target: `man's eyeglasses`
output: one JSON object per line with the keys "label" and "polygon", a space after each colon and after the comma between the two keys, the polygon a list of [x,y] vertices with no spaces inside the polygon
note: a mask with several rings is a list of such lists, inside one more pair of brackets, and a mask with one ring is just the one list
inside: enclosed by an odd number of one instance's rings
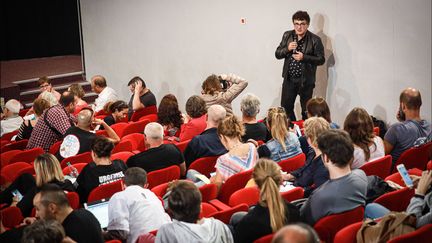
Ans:
{"label": "man's eyeglasses", "polygon": [[51,85],[49,84],[42,84],[44,85],[40,85],[39,88],[42,89],[47,87]]}

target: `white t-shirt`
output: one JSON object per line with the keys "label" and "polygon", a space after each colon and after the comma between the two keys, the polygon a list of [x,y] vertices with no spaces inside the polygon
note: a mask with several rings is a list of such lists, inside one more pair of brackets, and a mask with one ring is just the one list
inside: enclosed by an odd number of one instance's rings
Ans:
{"label": "white t-shirt", "polygon": [[23,118],[19,116],[17,116],[15,117],[7,118],[1,121],[0,122],[0,126],[1,132],[0,136],[2,136],[5,134],[18,130],[23,122]]}
{"label": "white t-shirt", "polygon": [[370,153],[370,157],[368,161],[365,160],[365,156],[364,152],[361,148],[356,145],[354,145],[354,159],[351,168],[354,169],[360,168],[361,166],[367,162],[369,162],[382,157],[385,155],[383,141],[379,136],[375,136],[373,140],[374,143],[370,146],[369,147]]}
{"label": "white t-shirt", "polygon": [[164,209],[161,202],[154,193],[149,190],[136,185],[132,185],[127,187],[125,190],[114,194],[109,202],[108,211],[109,223],[107,229],[110,230],[121,230],[129,232],[127,242],[135,243],[136,239],[142,234],[159,229],[163,224],[171,222],[169,215],[165,213]]}
{"label": "white t-shirt", "polygon": [[115,90],[109,87],[105,87],[101,93],[100,92],[94,103],[94,108],[95,112],[97,112],[103,109],[106,103],[111,102],[117,101],[118,100],[118,96]]}

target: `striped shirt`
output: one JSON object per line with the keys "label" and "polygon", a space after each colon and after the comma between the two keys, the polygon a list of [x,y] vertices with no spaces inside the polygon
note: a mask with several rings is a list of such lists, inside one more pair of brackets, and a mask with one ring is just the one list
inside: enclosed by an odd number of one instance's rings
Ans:
{"label": "striped shirt", "polygon": [[223,181],[226,181],[231,176],[240,172],[248,170],[254,167],[258,159],[258,154],[256,149],[254,145],[249,143],[249,151],[246,157],[240,157],[227,153],[223,155],[218,158],[216,163],[215,168],[219,171],[223,178]]}

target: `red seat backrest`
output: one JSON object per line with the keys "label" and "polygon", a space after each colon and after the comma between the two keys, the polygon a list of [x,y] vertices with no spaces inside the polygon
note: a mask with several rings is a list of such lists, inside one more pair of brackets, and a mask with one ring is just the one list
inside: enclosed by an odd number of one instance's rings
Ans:
{"label": "red seat backrest", "polygon": [[155,195],[162,198],[166,192],[168,187],[168,183],[169,185],[168,181],[167,183],[165,183],[155,186],[152,188],[151,189],[152,192],[156,194]]}
{"label": "red seat backrest", "polygon": [[300,187],[296,187],[288,191],[280,193],[283,199],[284,198],[286,201],[291,202],[300,199],[302,199],[304,196],[304,189]]}
{"label": "red seat backrest", "polygon": [[138,121],[141,117],[152,114],[157,114],[157,109],[156,105],[152,105],[154,106],[149,106],[142,109],[138,110],[134,112],[133,113],[131,118],[130,121]]}
{"label": "red seat backrest", "polygon": [[32,149],[21,151],[11,158],[9,163],[18,162],[25,162],[30,163],[34,162],[35,158],[44,153],[44,150],[41,148],[37,147]]}
{"label": "red seat backrest", "polygon": [[391,167],[392,163],[392,159],[391,155],[387,155],[383,157],[373,161],[367,162],[360,167],[366,174],[368,176],[374,175],[378,176],[382,179],[385,179],[389,174]]}
{"label": "red seat backrest", "polygon": [[324,217],[320,219],[315,223],[314,228],[317,233],[322,241],[329,243],[333,242],[334,237],[339,230],[351,224],[362,221],[364,214],[364,209],[362,205],[356,208],[346,212],[330,215]]}
{"label": "red seat backrest", "polygon": [[422,242],[430,242],[432,238],[432,224],[428,224],[426,225],[425,225],[413,232],[396,237],[388,241],[388,243],[403,243]]}
{"label": "red seat backrest", "polygon": [[57,153],[59,150],[63,141],[61,140],[56,142],[52,145],[51,146],[49,150],[49,154],[50,153],[54,155],[57,154]]}
{"label": "red seat backrest", "polygon": [[263,236],[253,242],[256,243],[271,243],[275,233],[271,233],[273,234],[270,234]]}
{"label": "red seat backrest", "polygon": [[11,158],[15,156],[17,154],[21,152],[23,150],[9,150],[11,151],[3,152],[1,153],[0,158],[1,167],[0,168],[2,168],[10,163]]}
{"label": "red seat backrest", "polygon": [[334,243],[345,243],[347,242],[356,243],[356,236],[358,231],[361,227],[363,222],[359,222],[347,226],[342,229],[338,232],[336,234],[334,238]]}
{"label": "red seat backrest", "polygon": [[133,150],[133,146],[131,141],[127,140],[125,141],[121,141],[116,145],[112,151],[112,154],[118,153],[120,152],[127,151],[131,152]]}
{"label": "red seat backrest", "polygon": [[219,211],[215,208],[215,207],[208,203],[204,202],[202,202],[201,205],[201,210],[199,218],[206,218],[215,213]]}
{"label": "red seat backrest", "polygon": [[425,170],[427,164],[430,159],[430,157],[432,154],[432,142],[423,145],[419,147],[414,147],[409,149],[402,153],[395,164],[393,169],[392,172],[393,173],[397,172],[396,166],[400,164],[404,164],[406,168],[406,169],[417,168],[421,170]]}
{"label": "red seat backrest", "polygon": [[179,166],[175,165],[165,168],[154,171],[148,173],[147,178],[148,183],[150,189],[158,185],[169,182],[173,180],[181,179],[180,178],[180,170]]}
{"label": "red seat backrest", "polygon": [[183,154],[188,144],[191,140],[186,140],[175,144],[179,149]]}
{"label": "red seat backrest", "polygon": [[[89,163],[76,163],[72,165],[77,169],[78,173],[81,173],[82,169]],[[63,171],[62,169],[64,175],[69,175],[70,173],[71,172],[69,167],[67,165],[64,169],[63,167]]]}
{"label": "red seat backrest", "polygon": [[80,200],[79,195],[75,192],[67,192],[66,195],[68,199],[70,206],[74,209],[78,209],[80,205],[78,204],[80,204]]}
{"label": "red seat backrest", "polygon": [[216,161],[219,156],[213,156],[209,157],[203,157],[198,159],[194,161],[190,164],[188,169],[193,169],[210,178],[210,173],[215,171],[216,170],[215,167]]}
{"label": "red seat backrest", "polygon": [[61,161],[61,167],[62,169],[66,167],[67,167],[67,162],[70,162],[71,164],[84,163],[89,163],[93,161],[90,150],[89,152],[87,152],[73,156],[66,158]]}
{"label": "red seat backrest", "polygon": [[15,131],[10,132],[2,135],[0,139],[6,141],[11,141],[12,137],[18,134],[19,130],[15,130]]}
{"label": "red seat backrest", "polygon": [[406,210],[409,204],[411,199],[414,195],[414,189],[413,189],[406,187],[405,188],[390,192],[384,194],[373,201],[376,203],[378,203],[390,210],[392,211],[401,212]]}
{"label": "red seat backrest", "polygon": [[144,140],[145,138],[142,132],[140,133],[134,133],[126,135],[121,138],[121,141],[131,141],[133,146],[133,150],[138,150],[142,152],[143,151],[146,149]]}
{"label": "red seat backrest", "polygon": [[149,123],[150,123],[150,121],[146,119],[134,122],[127,123],[129,124],[124,128],[122,135],[122,137],[126,135],[127,135],[135,133],[143,133],[144,131],[145,126]]}
{"label": "red seat backrest", "polygon": [[236,191],[242,188],[244,188],[247,183],[251,178],[253,170],[254,169],[249,169],[251,170],[244,171],[231,176],[222,185],[219,192],[218,199],[224,203],[227,204],[231,195]]}
{"label": "red seat backrest", "polygon": [[13,228],[19,225],[23,220],[24,219],[22,215],[21,211],[18,207],[12,206],[5,208],[0,211],[1,221],[4,227],[11,228]]}
{"label": "red seat backrest", "polygon": [[104,184],[97,187],[93,189],[90,193],[87,201],[90,202],[96,201],[98,200],[110,198],[111,196],[117,192],[121,191],[124,189],[122,180],[119,180],[108,184]]}
{"label": "red seat backrest", "polygon": [[248,210],[248,206],[245,204],[241,204],[223,211],[219,211],[211,214],[207,217],[213,217],[220,220],[226,224],[228,224],[230,220],[232,215],[237,212],[244,211],[242,212],[247,212]]}
{"label": "red seat backrest", "polygon": [[133,155],[134,155],[134,153],[127,151],[121,151],[123,152],[119,152],[111,155],[111,157],[110,157],[112,161],[117,159],[122,160],[125,164],[129,158]]}
{"label": "red seat backrest", "polygon": [[24,150],[26,148],[28,141],[27,139],[22,139],[24,140],[16,141],[16,142],[14,141],[7,144],[1,148],[1,151],[2,153],[13,150]]}
{"label": "red seat backrest", "polygon": [[124,130],[128,125],[128,123],[122,122],[118,123],[116,123],[110,126],[116,133],[120,138],[124,136],[123,135]]}
{"label": "red seat backrest", "polygon": [[7,180],[4,182],[13,182],[16,178],[25,173],[29,173],[32,174],[34,173],[34,169],[32,165],[28,163],[24,162],[16,162],[12,164],[10,164],[1,169],[1,174],[4,180]]}
{"label": "red seat backrest", "polygon": [[233,207],[243,203],[248,205],[250,207],[257,204],[259,200],[260,195],[260,191],[258,187],[254,186],[255,187],[249,187],[241,189],[235,192],[230,196],[228,204],[231,207]]}
{"label": "red seat backrest", "polygon": [[201,194],[202,198],[202,202],[207,202],[216,198],[218,194],[218,188],[216,184],[207,184],[198,188]]}
{"label": "red seat backrest", "polygon": [[278,164],[281,168],[283,171],[288,172],[288,173],[297,169],[303,166],[305,162],[306,158],[305,154],[303,153],[300,154],[295,156],[281,161]]}

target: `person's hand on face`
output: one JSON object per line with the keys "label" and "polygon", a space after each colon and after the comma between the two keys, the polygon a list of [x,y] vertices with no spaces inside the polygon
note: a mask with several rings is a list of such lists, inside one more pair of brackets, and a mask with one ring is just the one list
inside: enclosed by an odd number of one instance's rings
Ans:
{"label": "person's hand on face", "polygon": [[142,88],[142,83],[138,81],[135,83],[135,87],[134,92],[137,93],[141,92]]}

